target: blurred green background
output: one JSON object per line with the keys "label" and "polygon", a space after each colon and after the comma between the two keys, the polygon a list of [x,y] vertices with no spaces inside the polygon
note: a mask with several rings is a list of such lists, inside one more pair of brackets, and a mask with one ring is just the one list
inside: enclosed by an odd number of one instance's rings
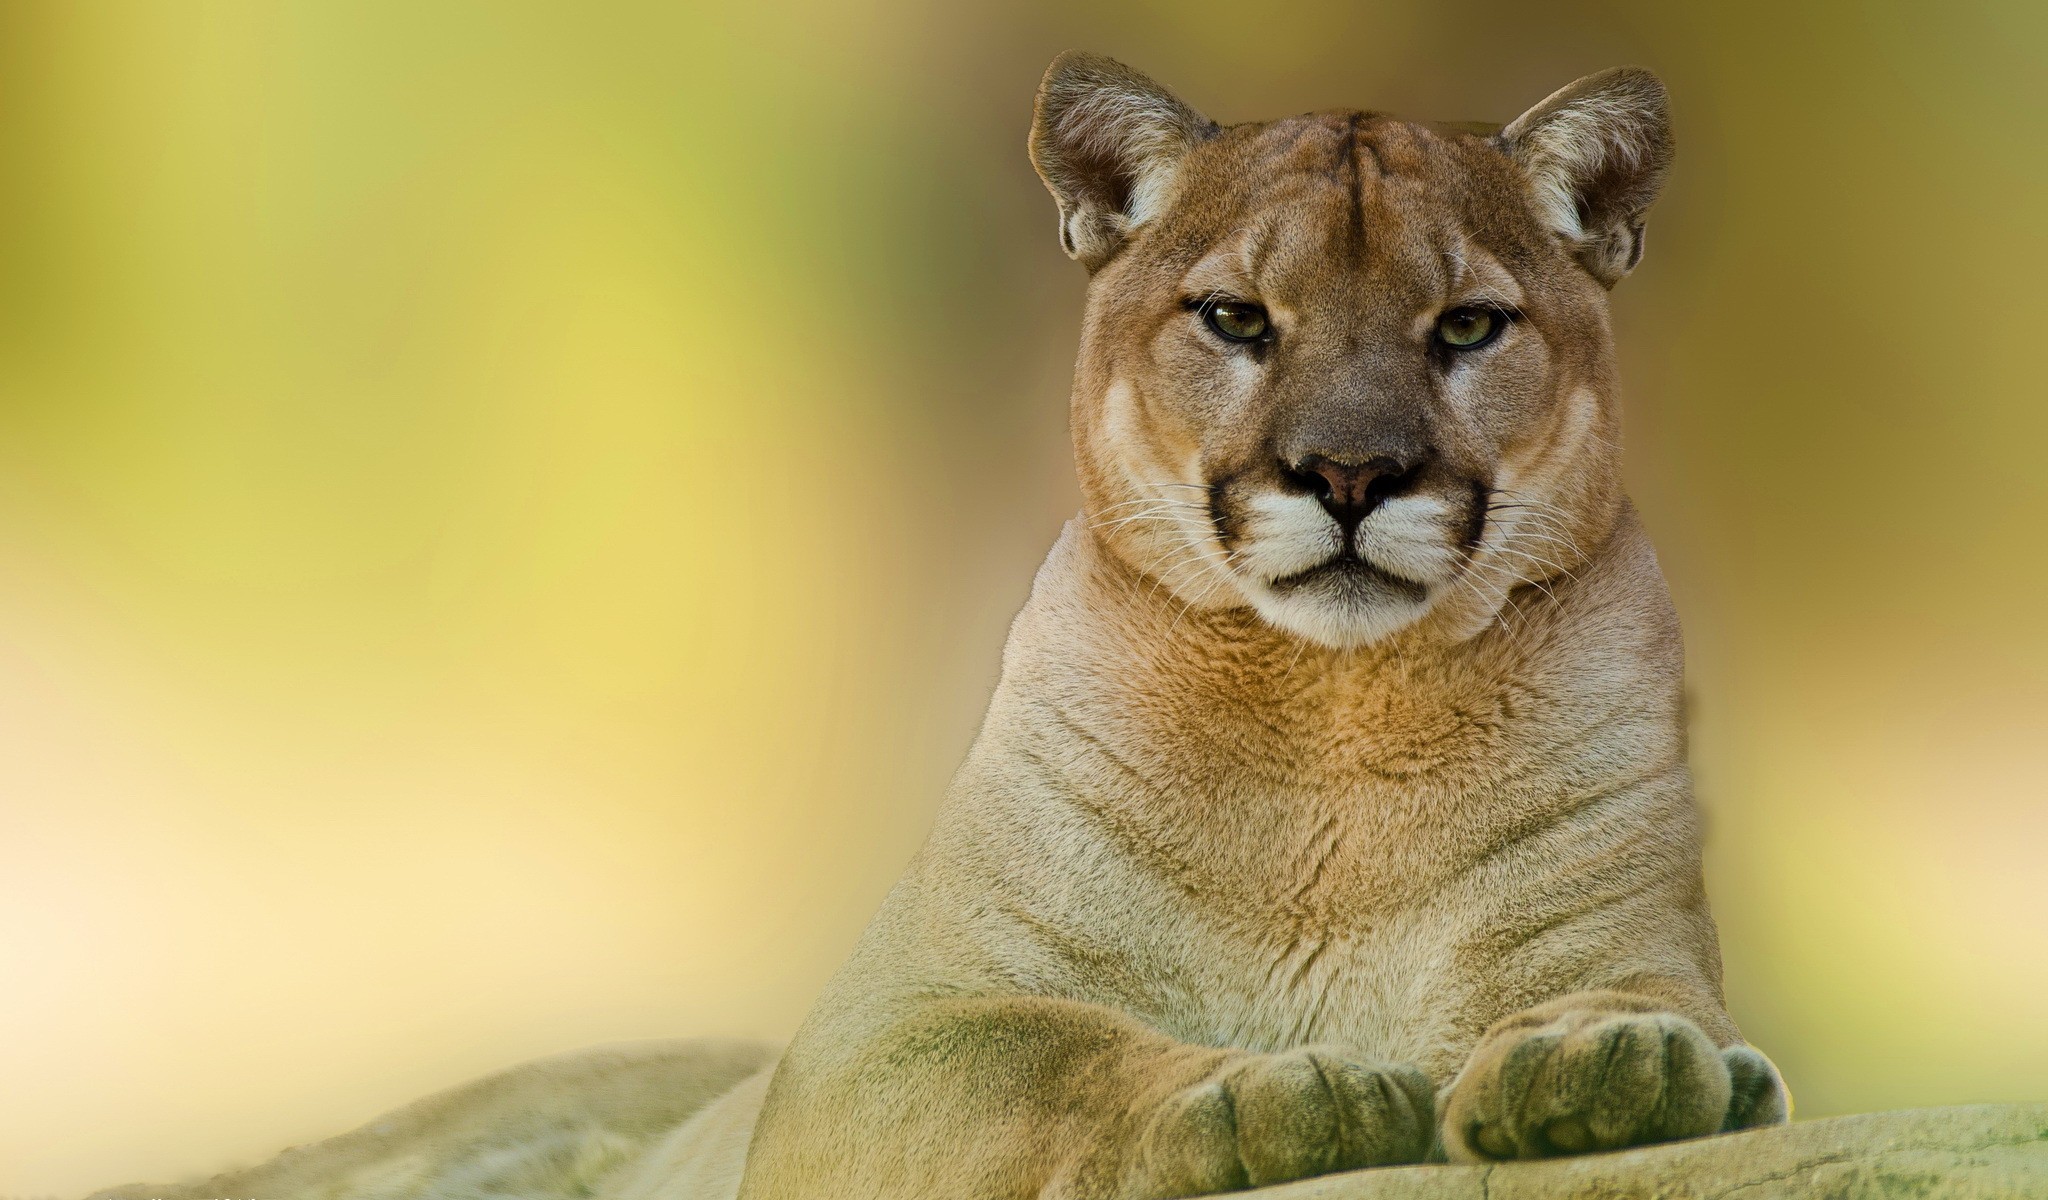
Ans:
{"label": "blurred green background", "polygon": [[2034,4],[933,3],[8,4],[0,8],[0,1164],[0,1193],[68,1192],[250,1160],[515,1059],[611,1038],[790,1031],[914,846],[991,686],[1005,622],[1074,498],[1063,417],[1084,276],[1057,251],[1053,210],[1022,153],[1031,92],[1046,61],[1071,45],[1120,55],[1226,122],[1353,104],[1436,118],[1505,119],[1581,73],[1629,61],[1661,71],[1674,92],[1681,153],[1641,270],[1617,291],[1632,487],[1658,541],[1689,632],[1698,772],[1735,1016],[1787,1071],[1804,1114],[2048,1096],[2048,690],[2044,334],[2048,10]]}

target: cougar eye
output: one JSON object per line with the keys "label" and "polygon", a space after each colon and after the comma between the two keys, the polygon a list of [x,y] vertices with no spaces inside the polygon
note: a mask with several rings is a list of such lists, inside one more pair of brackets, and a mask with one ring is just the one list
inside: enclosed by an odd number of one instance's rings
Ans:
{"label": "cougar eye", "polygon": [[1449,347],[1461,350],[1474,349],[1492,340],[1507,322],[1503,315],[1489,309],[1476,307],[1460,307],[1444,313],[1438,320],[1436,334],[1439,341]]}
{"label": "cougar eye", "polygon": [[1235,342],[1250,342],[1259,340],[1267,334],[1269,327],[1267,313],[1260,305],[1239,301],[1220,301],[1206,306],[1203,310],[1204,319],[1211,330],[1227,340]]}

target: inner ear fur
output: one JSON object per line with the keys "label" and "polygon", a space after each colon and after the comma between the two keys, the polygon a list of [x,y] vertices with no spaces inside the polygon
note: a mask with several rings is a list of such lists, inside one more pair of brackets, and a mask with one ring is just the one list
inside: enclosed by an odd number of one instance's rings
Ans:
{"label": "inner ear fur", "polygon": [[1642,255],[1644,218],[1662,186],[1673,156],[1666,89],[1655,75],[1641,68],[1621,67],[1584,77],[1551,95],[1504,128],[1499,135],[1502,147],[1532,181],[1538,215],[1564,240],[1587,271],[1610,288],[1636,265]]}
{"label": "inner ear fur", "polygon": [[1219,127],[1143,74],[1111,58],[1070,50],[1051,63],[1038,90],[1029,142],[1030,160],[1059,205],[1061,244],[1068,254],[1093,271],[1114,255],[1134,229],[1156,216],[1164,204],[1180,160],[1196,145],[1219,132]]}

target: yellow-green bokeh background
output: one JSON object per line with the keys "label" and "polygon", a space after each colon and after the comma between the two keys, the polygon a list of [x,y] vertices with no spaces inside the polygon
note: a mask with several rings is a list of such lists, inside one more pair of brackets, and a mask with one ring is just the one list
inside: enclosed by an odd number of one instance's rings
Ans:
{"label": "yellow-green bokeh background", "polygon": [[1127,57],[1224,121],[1357,103],[1429,117],[1504,119],[1580,73],[1626,61],[1659,69],[1673,88],[1682,154],[1639,273],[1618,290],[1633,490],[1658,541],[1689,632],[1698,770],[1735,1015],[1788,1073],[1805,1113],[2048,1096],[2048,560],[2044,45],[2038,4],[936,3],[703,4],[6,4],[0,15],[0,1193],[64,1192],[246,1161],[504,1063],[609,1038],[790,1031],[916,842],[991,684],[1004,624],[1073,498],[1062,412],[1082,286],[1022,152],[1029,95],[1046,60],[1077,44]]}

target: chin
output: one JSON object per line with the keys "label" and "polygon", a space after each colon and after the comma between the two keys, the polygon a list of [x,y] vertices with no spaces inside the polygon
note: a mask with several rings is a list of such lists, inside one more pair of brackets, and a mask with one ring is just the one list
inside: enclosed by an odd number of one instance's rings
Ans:
{"label": "chin", "polygon": [[1429,590],[1426,586],[1353,561],[1328,565],[1248,589],[1253,606],[1267,623],[1294,635],[1333,649],[1352,649],[1377,642],[1418,621],[1429,609]]}

